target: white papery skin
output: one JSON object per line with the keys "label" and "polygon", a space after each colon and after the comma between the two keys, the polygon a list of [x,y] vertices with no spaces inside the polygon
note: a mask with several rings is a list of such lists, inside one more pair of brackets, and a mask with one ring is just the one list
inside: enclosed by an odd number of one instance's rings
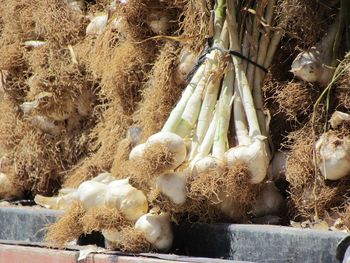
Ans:
{"label": "white papery skin", "polygon": [[337,180],[342,178],[350,174],[350,138],[345,138],[341,139],[334,134],[329,132],[322,135],[316,143],[316,150],[318,154],[319,158],[319,163],[318,165],[321,173],[326,179],[331,180]]}
{"label": "white papery skin", "polygon": [[120,241],[121,237],[120,232],[115,229],[110,229],[106,230],[101,230],[102,234],[107,241],[112,242],[116,242]]}
{"label": "white papery skin", "polygon": [[251,144],[247,145],[242,145],[232,148],[226,152],[225,156],[228,167],[233,167],[240,162],[244,162],[248,167],[251,174],[251,183],[257,184],[263,181],[265,177],[268,168],[269,162],[265,148],[265,145],[262,139],[258,138],[254,138]]}
{"label": "white papery skin", "polygon": [[187,150],[186,149],[186,145],[184,141],[181,137],[174,133],[170,132],[159,132],[149,137],[145,144],[145,150],[149,147],[151,147],[155,145],[160,144],[164,146],[170,151],[173,156],[173,163],[168,166],[168,170],[173,170],[183,163],[185,161],[186,157]]}
{"label": "white papery skin", "polygon": [[108,184],[116,180],[114,176],[110,175],[112,174],[108,172],[103,172],[105,173],[101,173],[97,176],[90,180],[93,181],[99,182],[104,184]]}
{"label": "white papery skin", "polygon": [[197,61],[197,56],[192,52],[186,49],[182,49],[180,56],[179,63],[175,71],[175,80],[177,84],[180,84],[185,82],[188,75],[194,67]]}
{"label": "white papery skin", "polygon": [[137,220],[141,216],[147,213],[148,209],[148,204],[147,199],[143,192],[135,188],[129,184],[128,179],[118,180],[111,182],[108,186],[105,196],[105,205],[110,208],[116,208],[124,215],[126,219],[132,221]]}
{"label": "white papery skin", "polygon": [[155,248],[159,250],[166,251],[170,249],[173,241],[173,235],[170,220],[169,214],[165,213],[158,214],[150,212],[139,218],[135,224],[135,229],[141,231],[144,235],[147,241],[151,243]]}
{"label": "white papery skin", "polygon": [[157,189],[162,193],[168,197],[174,204],[180,205],[185,203],[187,197],[186,184],[186,176],[183,174],[179,172],[170,172],[162,175],[156,178],[156,189]]}
{"label": "white papery skin", "polygon": [[145,144],[140,144],[136,146],[131,150],[131,151],[129,155],[129,160],[134,160],[140,158],[142,158],[145,150]]}
{"label": "white papery skin", "polygon": [[225,164],[224,161],[219,160],[219,159],[212,156],[207,156],[194,163],[192,169],[191,176],[194,178],[196,178],[199,174],[204,173],[211,172],[215,172],[219,174],[222,174]]}
{"label": "white papery skin", "polygon": [[34,199],[35,203],[44,207],[48,209],[60,210],[64,210],[70,207],[72,203],[79,200],[78,194],[76,190],[77,189],[71,189],[70,188],[71,192],[61,193],[61,190],[59,195],[55,197],[47,197],[39,195],[36,195]]}
{"label": "white papery skin", "polygon": [[261,193],[260,193],[254,206],[252,212],[255,216],[259,217],[274,214],[278,212],[284,201],[283,197],[275,185],[274,182],[271,181],[264,183]]}
{"label": "white papery skin", "polygon": [[108,20],[108,16],[107,14],[103,14],[103,15],[96,16],[92,18],[90,23],[89,24],[86,29],[86,35],[98,35],[102,34],[103,31],[107,25]]}
{"label": "white papery skin", "polygon": [[80,185],[77,190],[78,199],[79,199],[85,209],[88,210],[94,207],[100,207],[104,206],[105,202],[105,197],[107,190],[108,185],[99,182],[93,181],[89,180],[91,181],[86,181],[80,184]]}

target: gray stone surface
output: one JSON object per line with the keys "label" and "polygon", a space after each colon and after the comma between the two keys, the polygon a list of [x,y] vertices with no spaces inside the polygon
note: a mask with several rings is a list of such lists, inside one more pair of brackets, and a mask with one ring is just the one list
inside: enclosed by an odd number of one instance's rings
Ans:
{"label": "gray stone surface", "polygon": [[192,226],[180,227],[177,231],[177,240],[176,245],[181,253],[190,254],[194,256],[211,257],[221,257],[227,259],[260,262],[288,262],[299,263],[328,262],[339,262],[336,258],[336,250],[337,244],[348,234],[340,232],[321,231],[277,226],[261,225],[237,225],[219,224],[213,225],[197,224]]}
{"label": "gray stone surface", "polygon": [[[242,225],[216,224],[212,225],[204,224],[194,224],[192,225],[175,227],[175,236],[174,249],[171,253],[206,258],[212,258],[250,262],[291,262],[296,263],[301,262],[305,263],[320,262],[338,262],[336,259],[336,249],[337,245],[347,234],[339,232],[320,231],[276,226],[262,225]],[[38,244],[42,241],[45,234],[45,227],[49,224],[55,221],[56,216],[62,212],[40,208],[22,207],[4,207],[0,209],[0,242],[24,243]],[[220,260],[209,260],[208,262],[220,262]],[[162,257],[173,257],[170,255],[162,255]]]}
{"label": "gray stone surface", "polygon": [[45,227],[49,224],[55,221],[56,216],[61,212],[57,211],[39,208],[25,207],[2,207],[0,210],[0,239],[7,240],[19,241],[34,242],[41,242],[45,234]]}

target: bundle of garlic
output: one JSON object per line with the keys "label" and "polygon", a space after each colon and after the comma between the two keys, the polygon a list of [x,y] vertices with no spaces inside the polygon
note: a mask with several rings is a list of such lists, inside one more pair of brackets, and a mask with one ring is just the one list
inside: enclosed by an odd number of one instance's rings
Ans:
{"label": "bundle of garlic", "polygon": [[[209,49],[202,62],[198,66],[177,104],[170,114],[161,131],[150,136],[145,143],[135,146],[129,156],[130,164],[135,167],[130,172],[133,181],[139,182],[138,186],[146,183],[153,189],[167,197],[175,206],[186,207],[185,203],[188,195],[194,197],[191,189],[193,182],[200,181],[201,187],[200,191],[212,191],[211,196],[216,197],[206,201],[212,204],[219,204],[220,208],[224,213],[232,218],[239,218],[243,215],[235,209],[236,202],[243,204],[246,200],[236,198],[241,194],[238,183],[246,182],[245,186],[261,184],[266,175],[269,161],[267,145],[263,139],[266,134],[265,117],[256,111],[262,103],[261,90],[261,83],[264,76],[261,69],[269,66],[282,34],[276,30],[272,38],[268,35],[260,35],[258,28],[258,17],[255,18],[252,30],[259,50],[254,56],[252,48],[252,59],[248,59],[249,64],[243,62],[242,56],[238,57],[237,53],[243,53],[248,51],[241,51],[241,46],[247,43],[239,40],[238,23],[243,28],[246,23],[241,21],[240,12],[233,3],[225,1],[218,1],[215,7],[213,44]],[[231,110],[234,105],[233,121],[235,124],[237,143],[231,150],[228,143],[228,132],[231,115]],[[275,1],[270,1],[268,5],[256,3],[256,7],[260,13],[264,13],[266,7],[266,21],[269,26],[272,20]],[[209,181],[220,180],[225,183],[214,185],[214,189],[208,189]],[[256,193],[250,188],[246,198],[254,197]],[[188,180],[190,192],[187,193],[186,184]],[[228,189],[222,189],[222,185],[229,185]],[[205,197],[204,193],[199,193],[199,197]],[[230,191],[236,187],[236,194]],[[248,41],[248,32],[244,39]]]}
{"label": "bundle of garlic", "polygon": [[[61,209],[65,210],[65,214],[62,219],[50,227],[47,236],[47,240],[63,246],[68,242],[78,238],[83,234],[87,234],[93,231],[100,231],[104,237],[108,247],[116,249],[130,249],[135,251],[149,249],[150,246],[154,249],[166,251],[171,247],[173,239],[169,216],[168,214],[153,210],[149,211],[148,203],[146,197],[143,192],[131,186],[128,179],[117,180],[108,173],[103,173],[91,180],[85,181],[75,189],[61,189],[59,195],[55,197],[45,197],[38,194],[35,198],[36,203],[50,209]],[[69,226],[66,225],[67,220],[71,220],[80,208],[80,218],[75,218],[81,225],[81,229],[74,232],[74,235],[71,234],[63,235],[69,232]],[[79,204],[79,209],[71,205],[74,204]],[[101,218],[105,220],[110,223],[104,222]],[[131,247],[133,245],[137,246],[135,248]],[[137,237],[138,240],[132,239]]]}

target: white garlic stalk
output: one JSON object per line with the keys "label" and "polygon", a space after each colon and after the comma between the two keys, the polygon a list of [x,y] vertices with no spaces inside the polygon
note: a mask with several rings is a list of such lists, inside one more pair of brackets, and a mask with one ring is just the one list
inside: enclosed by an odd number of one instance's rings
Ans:
{"label": "white garlic stalk", "polygon": [[142,216],[136,221],[135,225],[135,229],[141,231],[144,235],[147,241],[151,243],[155,248],[162,251],[166,251],[170,249],[173,241],[173,234],[169,214],[165,213],[161,213],[159,214],[155,212],[151,211],[150,212]]}
{"label": "white garlic stalk", "polygon": [[325,179],[332,180],[337,180],[342,178],[350,174],[350,137],[339,138],[335,133],[331,132],[324,133],[316,143],[315,147],[318,157],[318,166],[322,175],[323,175]]}
{"label": "white garlic stalk", "polygon": [[25,41],[24,44],[25,47],[34,48],[42,46],[47,45],[47,42],[45,41],[33,40],[29,40],[31,41]]}

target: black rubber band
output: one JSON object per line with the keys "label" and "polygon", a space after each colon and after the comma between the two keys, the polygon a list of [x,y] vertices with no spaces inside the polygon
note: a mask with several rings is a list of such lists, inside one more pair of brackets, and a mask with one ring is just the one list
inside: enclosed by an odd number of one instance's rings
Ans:
{"label": "black rubber band", "polygon": [[247,61],[248,62],[259,68],[265,72],[266,73],[269,71],[266,68],[259,64],[255,62],[249,58],[236,51],[231,50],[227,50],[217,47],[213,47],[206,51],[209,53],[212,50],[216,50],[214,49],[221,50],[219,51],[230,53],[228,54],[233,55]]}
{"label": "black rubber band", "polygon": [[205,60],[207,54],[208,54],[213,50],[220,50],[220,51],[225,53],[225,52],[229,54],[240,58],[241,59],[245,60],[255,66],[267,73],[268,71],[266,68],[247,57],[236,51],[223,49],[223,48],[216,47],[212,47],[210,48],[207,44],[207,46],[203,52],[202,55],[200,55],[196,64],[187,77],[187,82],[189,82],[192,78],[194,74],[200,66]]}

